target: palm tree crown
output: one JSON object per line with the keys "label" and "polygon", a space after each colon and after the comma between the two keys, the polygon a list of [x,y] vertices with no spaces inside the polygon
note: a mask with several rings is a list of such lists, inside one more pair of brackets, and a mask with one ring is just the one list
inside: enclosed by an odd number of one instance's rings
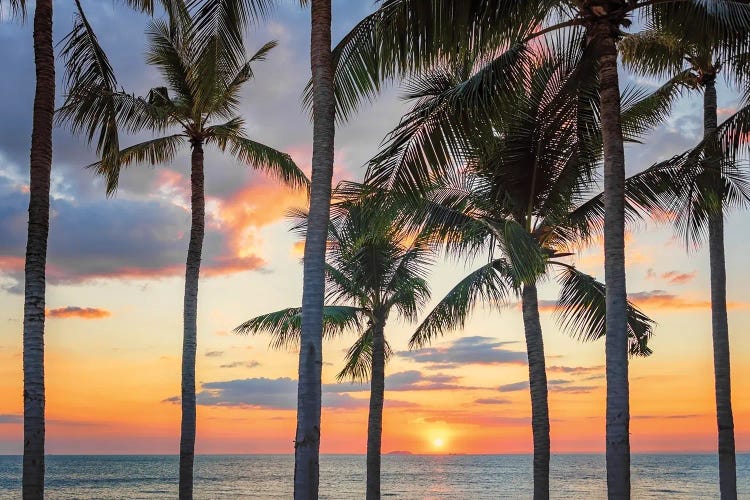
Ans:
{"label": "palm tree crown", "polygon": [[[326,302],[333,305],[323,307],[323,334],[328,337],[353,330],[357,332],[357,338],[347,353],[345,363],[337,378],[371,382],[371,389],[367,453],[367,499],[380,498],[380,475],[382,416],[385,386],[385,365],[392,352],[383,332],[390,314],[394,310],[404,319],[413,321],[430,296],[426,276],[427,268],[432,262],[432,249],[426,234],[409,235],[403,231],[401,207],[378,190],[355,183],[341,183],[336,190],[328,232],[326,267]],[[269,333],[272,337],[272,346],[298,345],[301,334],[301,308],[290,308],[251,319],[234,329],[240,333]],[[296,212],[296,229],[305,234],[309,218],[307,212]]]}

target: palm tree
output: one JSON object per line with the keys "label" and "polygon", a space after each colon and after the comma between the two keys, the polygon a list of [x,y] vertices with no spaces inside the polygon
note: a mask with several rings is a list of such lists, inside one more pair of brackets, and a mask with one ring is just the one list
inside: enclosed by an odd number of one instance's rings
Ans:
{"label": "palm tree", "polygon": [[[44,342],[47,244],[49,228],[49,201],[52,158],[52,134],[55,93],[55,73],[52,30],[53,0],[38,0],[35,5],[33,31],[36,83],[32,123],[32,131],[30,159],[29,220],[25,262],[23,344],[24,402],[24,445],[22,491],[24,499],[42,499],[44,495],[45,454],[45,395],[44,372]],[[14,15],[25,16],[25,0],[12,0],[8,3]]]}
{"label": "palm tree", "polygon": [[[583,340],[594,340],[606,335],[605,285],[559,259],[567,257],[601,227],[602,204],[599,197],[585,202],[596,182],[596,170],[601,159],[597,93],[586,56],[557,58],[542,53],[530,67],[514,98],[515,105],[501,121],[483,122],[479,116],[464,117],[458,110],[438,106],[443,97],[472,76],[472,64],[432,72],[411,82],[408,95],[418,102],[393,133],[391,142],[375,160],[382,183],[389,178],[396,189],[401,181],[398,165],[405,163],[420,141],[430,142],[433,149],[451,149],[451,163],[443,167],[433,164],[430,170],[418,174],[433,181],[423,208],[415,211],[413,223],[437,233],[451,252],[473,256],[488,251],[489,261],[457,284],[424,320],[411,339],[411,347],[421,347],[445,331],[461,327],[476,304],[481,301],[495,308],[508,303],[512,295],[520,295],[528,355],[534,446],[534,498],[549,498],[550,431],[544,350],[537,295],[537,283],[553,274],[562,287],[557,312],[563,326]],[[673,89],[662,89],[662,93],[640,101],[638,91],[624,97],[625,128],[629,131],[641,131],[659,115],[664,95],[672,94]],[[647,344],[653,322],[628,303],[629,354],[649,355]],[[418,133],[430,126],[451,131],[462,138],[461,144],[441,143],[439,132]],[[442,122],[425,117],[437,108]]]}
{"label": "palm tree", "polygon": [[[724,251],[723,209],[728,192],[718,163],[695,178],[697,184],[693,187],[702,193],[702,204],[693,207],[693,218],[705,222],[701,227],[691,229],[707,230],[710,261],[712,320],[716,406],[717,412],[720,489],[722,498],[736,498],[736,467],[734,429],[731,400],[729,338],[726,297],[726,275]],[[709,140],[718,127],[716,78],[720,69],[728,79],[740,84],[750,79],[749,68],[744,67],[731,48],[711,40],[711,32],[703,32],[685,37],[680,29],[680,35],[663,28],[648,30],[624,37],[619,44],[624,63],[637,72],[657,77],[688,71],[697,89],[703,90],[704,139]],[[697,216],[696,211],[703,212],[703,217]],[[701,233],[693,233],[694,237],[700,238]],[[722,154],[715,147],[715,154]]]}
{"label": "palm tree", "polygon": [[326,242],[330,211],[334,156],[335,121],[334,68],[331,47],[331,0],[301,0],[302,4],[311,3],[311,42],[310,51],[313,130],[313,147],[308,230],[306,234],[304,256],[301,337],[298,378],[297,421],[295,449],[294,500],[314,500],[318,499],[319,479],[319,457],[321,426],[321,394],[322,348]]}
{"label": "palm tree", "polygon": [[[380,475],[383,407],[385,386],[385,365],[391,351],[385,336],[385,328],[390,314],[394,310],[407,320],[413,321],[430,295],[426,279],[426,268],[431,262],[431,248],[425,235],[410,236],[402,231],[398,206],[378,192],[357,184],[345,183],[338,186],[328,231],[326,274],[326,302],[333,304],[323,308],[324,335],[330,336],[352,330],[358,332],[358,338],[347,353],[345,366],[337,376],[338,380],[370,381],[371,388],[368,420],[366,498],[372,500],[381,498]],[[251,319],[234,329],[239,333],[267,333],[272,335],[272,347],[299,346],[301,332],[301,308],[289,308]],[[300,221],[297,227],[306,231],[311,221],[307,213],[299,213]]]}
{"label": "palm tree", "polygon": [[[227,48],[226,34],[219,29],[210,37],[202,37],[195,27],[200,27],[183,8],[166,21],[152,21],[147,29],[148,45],[147,62],[158,68],[167,85],[151,89],[145,97],[138,97],[118,90],[110,67],[103,71],[96,52],[79,24],[68,39],[63,53],[67,58],[70,77],[68,98],[61,111],[61,119],[70,123],[74,131],[86,131],[90,140],[99,132],[98,152],[101,160],[90,166],[107,180],[107,194],[115,193],[122,168],[139,163],[157,165],[171,161],[181,145],[188,141],[191,151],[191,228],[185,277],[181,404],[182,414],[180,449],[180,498],[192,498],[196,417],[195,396],[195,363],[197,336],[197,300],[201,255],[205,229],[204,162],[204,145],[213,145],[245,164],[265,171],[292,186],[299,187],[307,184],[306,177],[288,155],[245,137],[243,129],[244,120],[236,115],[241,88],[252,78],[255,63],[264,59],[277,42],[267,43],[249,59],[237,57],[238,53]],[[117,134],[118,125],[130,132],[147,131],[157,133],[174,132],[120,150]]]}
{"label": "palm tree", "polygon": [[[44,329],[45,325],[46,275],[47,243],[49,228],[49,200],[52,154],[52,135],[55,93],[55,75],[52,25],[53,13],[53,0],[38,0],[35,5],[33,36],[34,44],[36,79],[30,160],[30,183],[29,219],[25,265],[23,347],[24,397],[24,448],[22,490],[23,497],[31,499],[44,498],[45,447]],[[25,0],[7,0],[11,15],[26,20]],[[152,0],[126,0],[126,4],[138,10],[152,14],[154,6]],[[94,32],[88,32],[93,45],[100,53],[100,62],[106,62],[106,57],[98,46]],[[80,2],[75,0],[79,18],[84,16]],[[173,0],[161,0],[166,4]],[[90,29],[86,23],[84,30]]]}
{"label": "palm tree", "polygon": [[485,61],[484,68],[452,96],[453,100],[476,110],[493,113],[507,104],[497,99],[496,90],[514,83],[514,67],[530,53],[533,41],[549,33],[578,28],[584,29],[586,43],[596,59],[601,103],[601,125],[604,153],[604,178],[605,203],[604,240],[606,297],[607,459],[608,492],[611,498],[630,498],[629,402],[627,312],[624,245],[625,210],[625,167],[619,79],[617,71],[617,41],[636,13],[652,22],[669,18],[686,31],[700,31],[709,23],[723,33],[740,33],[750,27],[750,6],[734,0],[673,0],[668,2],[625,0],[492,0],[486,1],[430,0],[383,0],[379,9],[358,24],[335,49],[337,102],[343,116],[349,115],[363,98],[372,98],[379,90],[383,81],[420,71],[446,59],[472,54]]}

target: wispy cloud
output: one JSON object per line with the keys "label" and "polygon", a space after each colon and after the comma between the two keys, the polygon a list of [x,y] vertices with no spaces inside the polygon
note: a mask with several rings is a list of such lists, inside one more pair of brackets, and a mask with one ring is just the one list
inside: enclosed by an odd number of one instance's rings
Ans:
{"label": "wispy cloud", "polygon": [[475,404],[486,405],[504,405],[512,403],[512,401],[508,399],[492,398],[481,398],[474,401]]}
{"label": "wispy cloud", "polygon": [[473,336],[458,339],[445,346],[430,347],[417,350],[399,353],[400,356],[419,363],[429,363],[438,365],[446,368],[469,364],[493,365],[498,364],[526,364],[527,357],[525,352],[507,349],[504,346],[516,344],[513,342],[501,342],[489,337]]}
{"label": "wispy cloud", "polygon": [[[709,300],[686,297],[670,293],[664,290],[650,290],[629,294],[630,300],[640,307],[652,309],[678,310],[697,309],[708,309],[712,306]],[[728,302],[726,306],[730,309],[743,309],[748,307],[748,304],[741,302]]]}
{"label": "wispy cloud", "polygon": [[[297,408],[297,381],[290,378],[279,378],[273,379],[262,377],[203,383],[200,391],[196,394],[197,404],[205,406],[218,406],[291,410]],[[365,408],[370,404],[367,397],[354,397],[339,388],[337,384],[323,384],[323,407],[337,409],[348,409]],[[385,407],[413,407],[413,403],[391,399],[385,401]],[[163,403],[180,403],[179,395],[163,399]]]}
{"label": "wispy cloud", "polygon": [[238,361],[220,365],[220,368],[253,368],[261,366],[260,362],[252,360],[254,361]]}
{"label": "wispy cloud", "polygon": [[106,318],[112,316],[111,312],[105,309],[88,307],[66,306],[47,310],[47,316],[51,318],[61,319],[74,318],[92,320]]}

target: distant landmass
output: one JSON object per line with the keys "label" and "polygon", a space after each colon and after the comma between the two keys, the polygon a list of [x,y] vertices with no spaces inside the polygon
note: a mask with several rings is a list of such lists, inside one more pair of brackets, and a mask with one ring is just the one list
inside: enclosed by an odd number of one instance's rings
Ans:
{"label": "distant landmass", "polygon": [[392,451],[387,453],[387,455],[412,455],[412,452],[408,451],[398,450],[394,451]]}

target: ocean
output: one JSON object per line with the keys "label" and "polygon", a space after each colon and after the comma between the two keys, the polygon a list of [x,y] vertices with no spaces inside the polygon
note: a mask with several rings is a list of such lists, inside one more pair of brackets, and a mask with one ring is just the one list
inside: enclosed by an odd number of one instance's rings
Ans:
{"label": "ocean", "polygon": [[[382,482],[383,497],[397,499],[491,499],[506,498],[523,499],[532,497],[532,461],[530,455],[385,455],[383,459]],[[177,495],[178,458],[174,456],[49,456],[47,462],[46,498],[51,499],[174,499]],[[236,456],[197,456],[196,461],[195,497],[199,499],[261,499],[290,498],[292,493],[293,455],[240,455]],[[713,455],[655,455],[637,454],[632,457],[633,498],[638,500],[655,498],[684,499],[718,498],[717,458]],[[606,497],[605,464],[604,455],[554,455],[551,462],[551,498],[588,500]],[[361,455],[322,455],[321,460],[321,499],[364,499],[365,456]],[[21,456],[0,456],[0,499],[20,499]],[[738,486],[740,498],[750,499],[750,454],[738,455]]]}

